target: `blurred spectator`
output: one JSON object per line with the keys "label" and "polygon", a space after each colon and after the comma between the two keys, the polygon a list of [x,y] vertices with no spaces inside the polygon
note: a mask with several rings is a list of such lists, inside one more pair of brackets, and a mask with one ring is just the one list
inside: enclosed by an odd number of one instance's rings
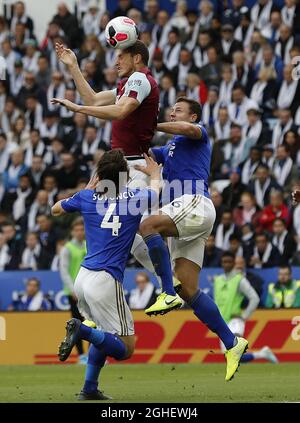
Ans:
{"label": "blurred spectator", "polygon": [[58,25],[64,32],[67,36],[71,49],[78,48],[82,40],[82,31],[77,20],[76,16],[69,11],[68,6],[62,2],[58,4],[57,12],[59,12],[53,17],[53,21],[58,24]]}
{"label": "blurred spectator", "polygon": [[268,295],[265,303],[265,307],[278,309],[281,308],[287,308],[300,307],[300,281],[292,279],[292,275],[291,268],[286,265],[279,267],[278,274],[278,282],[269,284],[268,289]]}
{"label": "blurred spectator", "polygon": [[10,158],[10,162],[7,168],[3,174],[3,181],[4,187],[7,192],[16,192],[19,182],[19,178],[27,172],[27,167],[24,163],[24,157],[23,150],[19,149],[12,152]]}
{"label": "blurred spectator", "polygon": [[21,223],[21,220],[26,218],[27,213],[33,201],[34,197],[34,191],[32,185],[32,181],[27,173],[20,177],[19,181],[19,185],[14,195],[9,198],[4,197],[5,205],[4,209],[7,208],[7,202],[9,202],[12,208],[12,212],[13,216],[15,222]]}
{"label": "blurred spectator", "polygon": [[9,249],[8,254],[9,258],[5,266],[5,270],[17,270],[19,266],[22,243],[21,234],[17,232],[16,228],[14,224],[9,222],[5,222],[1,228],[5,241]]}
{"label": "blurred spectator", "polygon": [[30,168],[27,172],[32,181],[34,188],[39,188],[41,183],[41,181],[45,171],[45,163],[43,162],[43,158],[40,156],[36,155],[32,157],[32,163]]}
{"label": "blurred spectator", "polygon": [[279,57],[280,57],[282,61],[284,64],[288,64],[290,61],[290,57],[289,52],[294,43],[294,38],[291,34],[291,29],[288,25],[282,24],[279,29],[279,35],[280,35],[275,46],[275,54]]}
{"label": "blurred spectator", "polygon": [[293,32],[294,33],[298,35],[299,35],[300,15],[300,7],[299,3],[295,0],[285,0],[285,4],[281,11],[282,20],[284,24],[292,28]]}
{"label": "blurred spectator", "polygon": [[273,224],[275,218],[282,218],[288,225],[290,222],[290,216],[288,208],[283,201],[283,195],[281,191],[272,190],[270,194],[270,204],[264,207],[262,210],[261,216],[259,218],[259,223],[262,229],[271,233]]}
{"label": "blurred spectator", "polygon": [[260,164],[257,168],[254,175],[255,179],[250,183],[249,188],[250,192],[252,192],[256,199],[257,205],[261,208],[269,204],[270,194],[272,189],[280,190],[280,187],[274,179],[270,175],[269,167],[265,164]]}
{"label": "blurred spectator", "polygon": [[289,148],[285,145],[279,145],[276,152],[276,156],[273,167],[273,173],[276,180],[278,184],[288,190],[290,190],[288,186],[291,180],[293,173],[293,161],[290,156]]}
{"label": "blurred spectator", "polygon": [[10,147],[16,148],[18,144],[22,149],[26,147],[30,141],[30,133],[26,125],[26,122],[23,116],[19,116],[16,120],[14,124],[13,124],[10,132],[8,132],[7,137]]}
{"label": "blurred spectator", "polygon": [[242,183],[241,178],[241,172],[239,168],[233,168],[230,172],[230,184],[223,190],[222,194],[223,200],[223,204],[227,207],[231,209],[235,208],[238,204],[240,200],[241,194],[246,190],[246,186]]}
{"label": "blurred spectator", "polygon": [[249,261],[248,265],[257,269],[275,267],[279,265],[281,260],[280,254],[277,248],[269,241],[268,237],[265,233],[261,233],[256,235],[255,240],[255,244],[252,255]]}
{"label": "blurred spectator", "polygon": [[279,29],[282,23],[281,14],[279,10],[273,10],[270,16],[270,21],[262,28],[261,32],[264,37],[269,41],[271,45],[275,45],[275,44],[278,40],[280,35],[279,33]]}
{"label": "blurred spectator", "polygon": [[228,251],[231,253],[236,257],[236,256],[243,257],[244,253],[243,254],[243,249],[241,241],[241,237],[235,233],[234,233],[230,235],[229,240],[229,247]]}
{"label": "blurred spectator", "polygon": [[276,75],[276,79],[278,83],[281,83],[283,76],[283,63],[280,57],[279,57],[274,53],[274,49],[273,48],[270,44],[266,43],[262,48],[262,60],[257,64],[255,69],[256,73],[256,75],[258,75],[260,70],[264,68],[269,68],[274,71]]}
{"label": "blurred spectator", "polygon": [[45,55],[40,55],[37,62],[36,82],[40,88],[44,89],[46,92],[46,87],[50,86],[51,80],[51,75],[52,77],[51,69],[49,65],[49,61],[47,56]]}
{"label": "blurred spectator", "polygon": [[283,81],[280,87],[277,100],[277,107],[280,109],[290,109],[293,116],[296,111],[299,104],[300,87],[299,80],[293,79],[293,71],[294,67],[289,64],[284,67],[283,74]]}
{"label": "blurred spectator", "polygon": [[33,20],[26,14],[25,3],[22,1],[18,1],[14,3],[13,10],[13,15],[9,23],[10,29],[11,32],[15,32],[17,23],[21,23],[25,25],[26,30],[28,30],[29,34],[29,36],[33,36],[34,26]]}
{"label": "blurred spectator", "polygon": [[[235,259],[235,264],[234,266],[236,270],[244,275],[256,292],[259,298],[261,298],[263,291],[264,280],[261,277],[246,269],[246,262],[244,258],[240,256],[236,256]],[[247,307],[249,301],[245,298],[242,303],[242,308],[243,308]]]}
{"label": "blurred spectator", "polygon": [[273,4],[273,0],[258,0],[251,10],[251,20],[256,23],[257,28],[262,29],[267,25],[270,20],[270,16],[272,11]]}
{"label": "blurred spectator", "polygon": [[293,163],[297,165],[298,169],[300,168],[300,138],[297,132],[293,130],[290,130],[285,133],[283,141],[283,145],[287,146],[288,150],[289,150],[291,159],[292,159]]}
{"label": "blurred spectator", "polygon": [[261,150],[258,146],[254,146],[250,148],[250,153],[249,157],[242,165],[241,180],[244,185],[248,185],[253,178],[254,173],[255,174],[257,167],[260,165],[261,161]]}
{"label": "blurred spectator", "polygon": [[44,269],[48,269],[50,261],[50,256],[48,252],[44,249],[42,247],[39,241],[38,235],[34,232],[28,232],[26,236],[26,246],[23,251],[21,257],[21,262],[19,266],[19,270],[32,270],[34,271]]}
{"label": "blurred spectator", "polygon": [[8,308],[9,311],[47,311],[52,309],[52,305],[40,288],[40,280],[34,277],[29,279],[26,283],[26,289],[24,294],[20,293],[13,294],[13,300],[11,304]]}
{"label": "blurred spectator", "polygon": [[10,156],[13,151],[18,149],[17,143],[13,142],[9,142],[6,137],[5,133],[0,133],[0,174],[4,174],[3,173],[8,166],[9,160],[10,160]]}
{"label": "blurred spectator", "polygon": [[220,84],[219,99],[221,103],[224,103],[224,106],[229,104],[231,101],[232,91],[234,84],[233,72],[232,68],[230,64],[224,64],[222,67],[222,79]]}
{"label": "blurred spectator", "polygon": [[243,137],[249,139],[248,143],[255,146],[255,144],[259,144],[262,133],[261,109],[255,108],[251,108],[247,110],[247,123],[248,124],[243,127]]}
{"label": "blurred spectator", "polygon": [[92,0],[88,2],[88,10],[84,15],[82,22],[83,32],[84,30],[85,35],[95,34],[97,31],[98,25],[101,15],[101,11],[99,10],[99,6],[97,1],[96,0]]}
{"label": "blurred spectator", "polygon": [[[251,17],[249,9],[246,7],[242,7],[239,9],[240,13],[240,17],[239,26],[236,27],[234,34],[234,39],[243,43],[243,48],[245,49],[249,48],[251,40],[252,35],[255,27],[255,23],[251,22]],[[243,3],[243,1],[240,2]]]}
{"label": "blurred spectator", "polygon": [[60,182],[60,188],[62,189],[71,188],[75,188],[79,181],[81,177],[85,176],[85,172],[80,168],[78,163],[77,163],[73,154],[64,151],[61,155],[61,160],[62,162],[60,168],[56,172],[56,177]]}
{"label": "blurred spectator", "polygon": [[262,160],[262,164],[266,165],[270,171],[273,169],[274,161],[275,161],[274,150],[272,144],[267,144],[263,146]]}
{"label": "blurred spectator", "polygon": [[233,219],[236,225],[240,227],[248,223],[253,225],[255,227],[257,224],[260,213],[259,212],[259,208],[257,207],[255,198],[253,194],[246,191],[241,194],[240,200],[240,204],[233,210]]}
{"label": "blurred spectator", "polygon": [[226,209],[223,213],[221,219],[221,223],[216,227],[215,244],[216,246],[224,251],[228,250],[230,245],[229,243],[229,239],[232,234],[237,234],[237,228],[235,224],[233,222],[232,215],[232,211]]}
{"label": "blurred spectator", "polygon": [[160,106],[164,108],[170,107],[174,105],[176,101],[176,90],[174,86],[173,78],[170,74],[166,74],[162,76],[160,83],[161,87],[160,94]]}
{"label": "blurred spectator", "polygon": [[235,83],[232,90],[232,101],[228,106],[230,118],[232,121],[239,125],[247,125],[247,111],[251,108],[257,109],[257,104],[254,100],[250,99],[246,96],[244,86],[239,83]]}
{"label": "blurred spectator", "polygon": [[28,212],[28,222],[27,226],[29,231],[36,231],[38,228],[36,221],[37,216],[41,215],[45,215],[50,216],[51,212],[51,209],[48,200],[48,192],[44,190],[39,190],[36,195],[35,199],[30,208]]}
{"label": "blurred spectator", "polygon": [[221,258],[223,253],[222,249],[219,248],[215,246],[215,237],[212,233],[208,238],[205,247],[203,266],[204,268],[209,267],[220,267],[221,263]]}
{"label": "blurred spectator", "polygon": [[218,87],[214,86],[210,86],[208,90],[208,95],[207,100],[204,105],[203,107],[202,114],[202,120],[203,122],[211,132],[213,128],[218,116],[218,112],[220,104],[219,101],[219,92]]}
{"label": "blurred spectator", "polygon": [[233,25],[227,23],[227,24],[222,25],[221,32],[221,46],[223,58],[223,61],[231,63],[232,61],[233,53],[234,53],[243,49],[243,46],[241,42],[234,38],[234,29]]}
{"label": "blurred spectator", "polygon": [[156,293],[156,289],[150,280],[148,274],[145,272],[137,272],[135,279],[136,288],[130,291],[129,300],[129,305],[130,309],[143,310],[149,307],[155,303],[157,297]]}
{"label": "blurred spectator", "polygon": [[[71,229],[71,240],[67,242],[62,248],[60,252],[59,268],[65,294],[68,296],[72,317],[83,321],[77,306],[77,298],[74,289],[74,283],[82,262],[86,254],[86,247],[84,225],[81,218],[76,218],[72,224]],[[83,351],[83,344],[81,339],[76,344],[76,345],[80,359],[83,362],[86,358]]]}
{"label": "blurred spectator", "polygon": [[62,238],[62,234],[60,230],[55,226],[54,226],[53,222],[49,216],[44,214],[41,214],[36,217],[37,226],[37,230],[39,237],[40,243],[51,256],[50,261],[55,254],[56,248],[56,243],[58,239]]}
{"label": "blurred spectator", "polygon": [[0,269],[1,271],[5,270],[5,267],[10,260],[9,249],[9,247],[7,243],[6,244],[6,239],[3,233],[1,231],[0,234]]}
{"label": "blurred spectator", "polygon": [[287,265],[290,261],[296,249],[296,244],[294,240],[293,236],[288,233],[287,228],[286,221],[281,218],[276,218],[273,223],[273,233],[272,244],[277,247],[281,255],[281,264]]}
{"label": "blurred spectator", "polygon": [[178,63],[180,54],[181,46],[179,35],[179,32],[177,28],[171,28],[171,29],[168,34],[168,40],[166,44],[163,49],[163,59],[169,71],[172,71]]}
{"label": "blurred spectator", "polygon": [[211,45],[207,49],[207,63],[200,68],[200,76],[201,78],[205,83],[208,87],[212,85],[219,85],[221,78],[221,72],[222,66],[220,61],[218,55],[216,47],[215,47]]}
{"label": "blurred spectator", "polygon": [[218,110],[218,117],[214,124],[214,133],[215,141],[224,140],[229,139],[230,135],[231,123],[231,121],[229,117],[228,109],[224,104],[223,106],[222,102]]}
{"label": "blurred spectator", "polygon": [[132,8],[133,8],[133,5],[131,0],[118,0],[118,6],[114,13],[114,17],[127,15],[128,11]]}
{"label": "blurred spectator", "polygon": [[207,49],[211,43],[211,36],[209,31],[207,30],[201,30],[198,35],[197,42],[193,50],[190,49],[191,52],[192,50],[193,60],[198,69],[202,67],[208,63]]}

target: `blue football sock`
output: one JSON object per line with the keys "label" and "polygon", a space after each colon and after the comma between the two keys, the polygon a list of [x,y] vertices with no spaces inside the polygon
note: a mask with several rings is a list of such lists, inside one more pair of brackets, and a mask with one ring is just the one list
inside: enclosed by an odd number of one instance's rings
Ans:
{"label": "blue football sock", "polygon": [[89,348],[88,356],[88,360],[85,375],[85,382],[83,388],[83,392],[89,393],[97,391],[98,387],[98,380],[101,370],[104,365],[106,360],[106,356],[103,350],[98,350],[92,343]]}
{"label": "blue football sock", "polygon": [[162,282],[162,291],[168,293],[166,294],[176,296],[173,284],[173,279],[171,266],[169,252],[167,247],[162,237],[158,234],[154,234],[145,237],[144,240],[148,248],[150,257],[156,272],[159,277],[160,275]]}
{"label": "blue football sock", "polygon": [[244,354],[243,354],[240,360],[240,362],[244,363],[249,362],[255,359],[254,355],[251,353],[246,353]]}
{"label": "blue football sock", "polygon": [[199,290],[195,295],[190,301],[189,303],[195,314],[211,331],[217,334],[224,344],[227,350],[231,348],[235,345],[235,335],[231,331],[228,326],[223,319],[217,306],[213,300],[209,296],[203,292]]}
{"label": "blue football sock", "polygon": [[127,353],[127,349],[123,341],[116,335],[111,334],[98,329],[91,328],[81,323],[80,330],[80,337],[94,345],[96,349],[97,348],[103,351],[106,355],[114,358],[118,360],[121,360],[125,358]]}
{"label": "blue football sock", "polygon": [[105,334],[103,331],[96,329],[90,327],[83,324],[81,324],[80,327],[80,338],[89,342],[95,345],[95,346],[99,345],[103,342]]}

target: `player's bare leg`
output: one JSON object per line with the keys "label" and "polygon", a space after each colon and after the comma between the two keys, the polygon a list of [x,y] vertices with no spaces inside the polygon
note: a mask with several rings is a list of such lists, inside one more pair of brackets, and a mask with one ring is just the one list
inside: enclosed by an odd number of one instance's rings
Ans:
{"label": "player's bare leg", "polygon": [[162,294],[160,294],[155,303],[145,311],[147,315],[164,314],[174,309],[181,307],[182,301],[176,293],[173,284],[172,268],[171,267],[169,251],[162,237],[178,237],[178,232],[176,226],[170,217],[162,213],[158,215],[153,215],[145,219],[140,226],[140,232],[148,248],[150,257],[157,274],[161,278],[162,284]]}

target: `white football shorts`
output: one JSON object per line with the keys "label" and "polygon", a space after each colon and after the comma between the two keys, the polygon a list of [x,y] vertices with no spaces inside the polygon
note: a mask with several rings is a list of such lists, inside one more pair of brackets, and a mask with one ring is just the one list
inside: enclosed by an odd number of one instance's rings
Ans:
{"label": "white football shorts", "polygon": [[121,336],[125,336],[134,335],[134,327],[133,318],[130,310],[125,298],[122,284],[115,279],[110,274],[105,271],[94,271],[81,267],[76,278],[74,285],[74,290],[78,300],[78,308],[82,316],[86,319],[95,322],[98,328],[104,331]]}
{"label": "white football shorts", "polygon": [[168,238],[168,245],[173,263],[178,258],[185,258],[197,264],[202,268],[204,254],[205,244],[212,230],[216,216],[216,212],[212,201],[208,198],[199,194],[193,195],[189,194],[185,194],[161,208],[161,212],[167,215],[172,219],[176,226],[180,237],[176,238],[172,237]]}

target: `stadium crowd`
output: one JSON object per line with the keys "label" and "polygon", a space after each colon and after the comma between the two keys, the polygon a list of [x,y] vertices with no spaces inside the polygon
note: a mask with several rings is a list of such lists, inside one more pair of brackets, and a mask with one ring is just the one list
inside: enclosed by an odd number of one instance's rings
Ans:
{"label": "stadium crowd", "polygon": [[[300,206],[292,207],[290,194],[292,189],[300,186],[300,87],[297,65],[300,60],[300,5],[297,0],[274,1],[258,0],[250,9],[244,0],[224,1],[221,13],[209,0],[202,0],[197,10],[188,9],[188,1],[177,1],[174,15],[160,9],[158,0],[146,0],[144,10],[137,10],[129,0],[121,0],[112,16],[96,1],[90,0],[79,17],[63,3],[59,4],[57,14],[50,20],[44,39],[38,44],[35,34],[34,23],[21,1],[15,3],[11,17],[0,16],[0,53],[7,62],[6,79],[0,81],[0,270],[37,269],[58,269],[59,254],[68,235],[71,221],[51,218],[50,209],[56,200],[69,196],[85,186],[95,163],[110,146],[111,124],[60,108],[49,101],[52,97],[66,98],[77,103],[81,101],[69,74],[56,56],[54,46],[57,41],[74,49],[85,77],[95,91],[115,88],[117,77],[114,62],[115,50],[106,47],[104,29],[110,18],[125,14],[135,21],[140,31],[140,38],[150,49],[150,69],[160,86],[160,121],[169,120],[169,111],[177,96],[185,95],[199,101],[203,107],[203,121],[209,131],[212,143],[211,194],[217,213],[214,230],[207,243],[204,267],[220,267],[222,251],[230,251],[245,259],[247,267],[258,268],[300,264]],[[156,133],[152,145],[164,145],[168,140],[165,134]],[[128,265],[137,265],[131,258]]]}

